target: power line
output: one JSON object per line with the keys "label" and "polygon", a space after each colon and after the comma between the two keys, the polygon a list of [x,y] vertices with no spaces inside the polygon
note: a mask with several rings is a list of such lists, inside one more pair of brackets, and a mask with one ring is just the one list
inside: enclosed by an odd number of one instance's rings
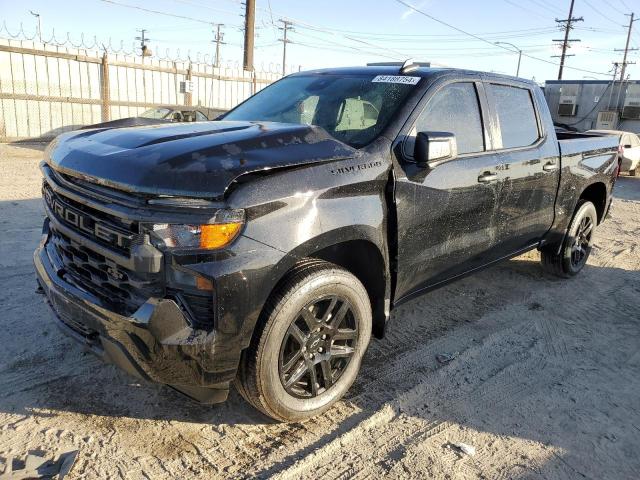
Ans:
{"label": "power line", "polygon": [[544,10],[545,10],[553,14],[553,15],[557,15],[558,13],[562,13],[562,10],[560,9],[556,6],[548,3],[543,0],[528,0],[533,3]]}
{"label": "power line", "polygon": [[585,4],[602,17],[613,24],[620,25],[620,23],[612,19],[603,13],[589,2],[589,0],[583,0]]}
{"label": "power line", "polygon": [[183,4],[190,5],[196,7],[205,9],[216,12],[229,14],[235,16],[238,12],[227,10],[221,9],[209,6],[209,5],[196,2],[188,0],[172,0],[173,2]]}
{"label": "power line", "polygon": [[134,9],[146,12],[170,17],[183,19],[188,20],[195,22],[211,25],[212,22],[187,16],[169,13],[160,11],[138,6],[121,3],[113,0],[99,0],[105,3],[127,8]]}
{"label": "power line", "polygon": [[546,15],[541,14],[539,11],[523,6],[511,0],[504,0],[506,3],[512,6],[520,9],[529,13],[537,16],[546,20],[548,20],[554,17],[550,17]]}
{"label": "power line", "polygon": [[[403,0],[394,0],[397,2],[436,22],[446,26],[461,33],[465,34],[475,39],[491,45],[496,48],[500,48],[504,50],[511,51],[508,47],[497,45],[475,34],[466,31],[462,29],[437,18],[407,3]],[[548,60],[523,53],[523,56],[545,63],[558,66],[560,64]],[[578,71],[600,75],[609,75],[604,73],[589,70],[576,67],[565,67]]]}
{"label": "power line", "polygon": [[623,6],[627,11],[631,11],[632,9],[628,6],[624,0],[619,0]]}
{"label": "power line", "polygon": [[620,14],[625,15],[625,12],[616,7],[611,3],[607,0],[600,0],[609,6],[610,8],[614,10]]}

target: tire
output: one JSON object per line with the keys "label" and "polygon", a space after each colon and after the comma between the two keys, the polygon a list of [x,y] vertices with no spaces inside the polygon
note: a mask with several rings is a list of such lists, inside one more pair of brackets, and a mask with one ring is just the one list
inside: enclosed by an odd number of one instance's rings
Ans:
{"label": "tire", "polygon": [[311,260],[302,264],[291,273],[266,304],[249,346],[243,353],[235,384],[238,391],[249,403],[269,417],[283,422],[300,422],[326,411],[346,393],[355,379],[371,337],[372,319],[371,307],[367,291],[359,280],[349,272],[328,262]]}
{"label": "tire", "polygon": [[637,167],[632,170],[629,170],[629,175],[632,176],[636,176],[637,172],[637,171],[639,167],[635,166]]}
{"label": "tire", "polygon": [[589,257],[592,247],[593,238],[597,224],[597,213],[594,204],[588,201],[581,201],[577,207],[566,234],[559,255],[557,251],[557,245],[541,249],[541,262],[544,269],[550,273],[563,278],[569,278],[578,274],[583,268]]}

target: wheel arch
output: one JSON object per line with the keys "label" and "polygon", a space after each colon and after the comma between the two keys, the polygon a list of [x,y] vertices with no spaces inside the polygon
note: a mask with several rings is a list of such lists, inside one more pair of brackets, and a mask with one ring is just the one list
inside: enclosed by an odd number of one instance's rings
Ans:
{"label": "wheel arch", "polygon": [[607,195],[607,190],[606,185],[602,182],[597,182],[589,185],[583,190],[578,200],[577,208],[581,200],[589,201],[595,205],[599,224],[603,221],[606,213]]}
{"label": "wheel arch", "polygon": [[[283,257],[279,264],[274,267],[271,279],[273,286],[266,298],[269,298],[282,287],[286,280],[300,268],[315,260],[320,260],[332,263],[348,271],[361,281],[368,293],[372,309],[372,332],[376,338],[382,338],[390,310],[391,287],[388,256],[386,252],[384,240],[379,234],[377,230],[367,226],[360,226],[360,228],[339,229],[325,233],[301,245]],[[258,318],[263,318],[264,306]]]}

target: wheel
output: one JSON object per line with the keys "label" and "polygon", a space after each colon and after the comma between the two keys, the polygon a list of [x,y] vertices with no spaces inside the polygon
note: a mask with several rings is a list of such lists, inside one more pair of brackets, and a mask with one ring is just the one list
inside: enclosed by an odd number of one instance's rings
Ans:
{"label": "wheel", "polygon": [[635,166],[637,167],[631,170],[629,170],[629,175],[632,176],[636,176],[638,168],[639,167]]}
{"label": "wheel", "polygon": [[321,261],[310,261],[295,270],[268,302],[249,346],[243,353],[236,381],[237,390],[252,405],[265,414],[277,420],[291,422],[302,421],[325,411],[345,394],[355,379],[371,336],[372,316],[369,297],[362,283],[349,272],[335,265]]}
{"label": "wheel", "polygon": [[541,254],[541,258],[542,266],[549,272],[561,277],[568,278],[574,276],[580,272],[586,263],[592,248],[592,243],[594,231],[597,224],[597,214],[594,204],[588,201],[583,201],[578,205],[568,229],[559,254],[557,254],[557,246],[552,246],[542,249]]}

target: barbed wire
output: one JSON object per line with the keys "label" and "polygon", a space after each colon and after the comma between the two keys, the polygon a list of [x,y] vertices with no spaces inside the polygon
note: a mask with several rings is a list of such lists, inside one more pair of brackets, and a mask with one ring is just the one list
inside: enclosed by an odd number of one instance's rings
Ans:
{"label": "barbed wire", "polygon": [[[97,56],[100,51],[108,54],[135,57],[141,57],[139,47],[136,42],[132,41],[130,50],[127,48],[123,40],[114,42],[110,36],[106,41],[101,41],[94,35],[90,38],[81,32],[79,40],[73,38],[70,32],[65,32],[64,36],[52,29],[50,36],[42,36],[36,31],[32,34],[25,30],[22,21],[16,33],[12,31],[4,20],[0,25],[0,36],[8,40],[35,42],[41,43],[45,46],[53,46],[61,48],[73,48],[78,50],[95,51]],[[166,48],[163,56],[156,52],[149,57],[156,60],[177,63],[188,63],[212,66],[213,59],[211,54],[186,50],[186,57],[178,47],[172,56],[170,48]],[[280,74],[282,70],[282,65],[274,62],[263,63],[257,71],[261,73]],[[242,68],[238,60],[227,60],[220,68],[231,70],[238,70]],[[290,67],[289,71],[294,72],[294,67]]]}

